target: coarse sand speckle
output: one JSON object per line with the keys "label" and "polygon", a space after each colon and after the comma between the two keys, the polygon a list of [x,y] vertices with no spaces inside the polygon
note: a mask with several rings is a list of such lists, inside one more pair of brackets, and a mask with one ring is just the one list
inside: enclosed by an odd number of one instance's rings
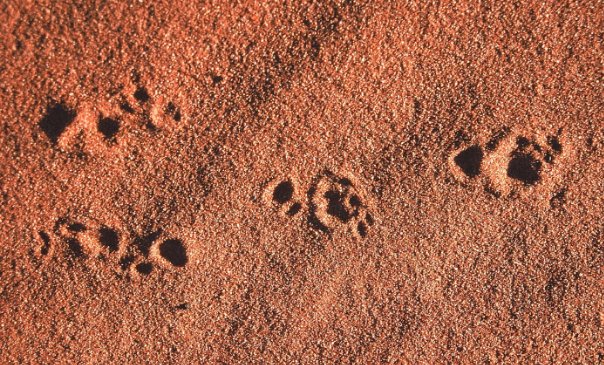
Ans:
{"label": "coarse sand speckle", "polygon": [[604,364],[604,105],[602,77],[604,2],[420,1],[136,1],[4,1],[0,12],[0,364],[500,364]]}

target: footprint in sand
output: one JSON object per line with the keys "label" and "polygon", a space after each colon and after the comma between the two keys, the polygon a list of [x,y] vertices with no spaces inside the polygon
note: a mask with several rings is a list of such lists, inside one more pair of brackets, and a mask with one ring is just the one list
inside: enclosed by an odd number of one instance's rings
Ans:
{"label": "footprint in sand", "polygon": [[[37,257],[45,257],[57,252],[68,257],[78,260],[85,260],[96,259],[113,266],[122,271],[128,271],[132,266],[135,272],[145,276],[151,274],[156,265],[167,268],[173,267],[178,268],[185,267],[189,261],[186,246],[181,240],[173,238],[159,239],[163,236],[160,230],[137,237],[130,242],[114,228],[89,220],[84,223],[66,218],[62,218],[57,220],[50,234],[45,231],[37,231],[38,247],[34,250]],[[60,243],[64,244],[62,251],[58,251],[53,243]]]}
{"label": "footprint in sand", "polygon": [[294,216],[301,212],[307,215],[307,220],[312,228],[325,233],[331,234],[338,230],[343,230],[351,233],[358,237],[363,238],[367,236],[369,229],[374,223],[373,217],[368,210],[365,196],[358,189],[351,179],[338,176],[329,171],[325,171],[315,177],[305,196],[300,195],[299,183],[295,179],[289,178],[277,180],[270,183],[265,191],[265,201],[276,208],[281,213],[287,216]]}
{"label": "footprint in sand", "polygon": [[144,127],[152,131],[163,128],[174,128],[178,126],[183,117],[182,111],[175,101],[167,100],[162,96],[152,97],[146,88],[140,85],[133,84],[125,87],[119,96],[119,108],[128,116],[132,116]]}
{"label": "footprint in sand", "polygon": [[103,149],[117,144],[118,140],[122,133],[122,123],[121,119],[117,114],[97,111],[90,105],[84,105],[77,109],[70,107],[63,103],[53,103],[47,107],[46,113],[38,124],[40,128],[53,145],[64,151],[73,152],[77,152],[81,154],[88,152],[97,152]]}
{"label": "footprint in sand", "polygon": [[332,233],[337,230],[344,229],[361,238],[367,237],[370,226],[374,225],[374,218],[368,209],[366,196],[359,189],[358,185],[349,178],[337,175],[327,170],[316,176],[308,192],[310,210],[310,215],[309,222],[316,228],[324,232]]}
{"label": "footprint in sand", "polygon": [[559,160],[567,157],[561,143],[561,129],[554,134],[544,135],[517,131],[513,134],[509,129],[505,128],[495,134],[483,144],[479,143],[470,144],[457,149],[452,154],[449,163],[454,174],[461,180],[467,182],[475,180],[481,181],[487,191],[498,197],[504,195],[513,196],[537,189],[556,190],[552,202],[559,203],[564,194],[565,188],[554,188],[561,183],[558,172]]}
{"label": "footprint in sand", "polygon": [[301,202],[301,198],[297,184],[294,179],[288,178],[280,180],[276,180],[270,183],[266,190],[265,201],[274,206],[282,213],[288,216],[295,216],[300,212],[303,206]]}
{"label": "footprint in sand", "polygon": [[112,102],[102,102],[95,105],[91,104],[83,104],[77,108],[69,106],[65,103],[53,101],[47,107],[44,115],[38,123],[38,127],[53,145],[64,151],[75,152],[82,155],[88,152],[99,152],[119,144],[119,140],[126,134],[125,125],[135,128],[145,128],[152,131],[162,128],[175,128],[183,118],[181,110],[174,101],[165,101],[163,96],[152,99],[146,87],[132,85],[123,88],[118,97],[118,105],[114,106]]}

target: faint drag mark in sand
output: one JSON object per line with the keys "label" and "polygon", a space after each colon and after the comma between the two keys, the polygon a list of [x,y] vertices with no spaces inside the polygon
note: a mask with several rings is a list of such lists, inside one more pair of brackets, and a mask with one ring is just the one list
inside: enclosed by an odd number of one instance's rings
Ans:
{"label": "faint drag mark in sand", "polygon": [[532,192],[546,193],[551,207],[560,207],[564,203],[565,187],[556,186],[561,184],[560,166],[568,160],[569,154],[562,144],[562,130],[550,134],[542,133],[531,133],[527,131],[517,130],[513,131],[504,127],[484,143],[471,143],[465,142],[453,151],[449,160],[451,170],[457,179],[465,183],[471,183],[476,180],[482,183],[486,191],[497,197],[506,196],[511,197]]}
{"label": "faint drag mark in sand", "polygon": [[[133,272],[145,276],[151,274],[157,265],[166,268],[182,268],[186,266],[189,260],[186,246],[182,240],[174,238],[166,238],[158,242],[162,234],[159,230],[136,237],[132,240],[128,240],[125,234],[121,234],[118,230],[90,219],[79,221],[64,217],[56,220],[51,234],[43,230],[38,231],[34,253],[36,257],[43,258],[53,254],[57,254],[64,258],[83,261],[95,259],[112,266],[117,272],[126,272],[133,268]],[[56,250],[56,243],[63,244],[62,250]]]}
{"label": "faint drag mark in sand", "polygon": [[294,216],[302,212],[311,228],[326,234],[331,234],[341,229],[352,234],[357,237],[362,238],[367,236],[370,228],[375,223],[372,215],[368,209],[366,196],[358,188],[358,184],[354,183],[350,178],[339,176],[326,169],[323,173],[319,174],[313,179],[307,192],[303,195],[300,190],[298,180],[291,178],[272,180],[265,188],[264,201],[286,216]]}

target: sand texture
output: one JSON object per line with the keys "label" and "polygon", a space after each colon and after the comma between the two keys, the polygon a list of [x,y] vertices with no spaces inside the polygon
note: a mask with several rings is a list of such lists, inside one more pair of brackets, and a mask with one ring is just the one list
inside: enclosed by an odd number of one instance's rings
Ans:
{"label": "sand texture", "polygon": [[604,3],[600,1],[224,1],[13,1],[0,2],[0,364],[604,364]]}

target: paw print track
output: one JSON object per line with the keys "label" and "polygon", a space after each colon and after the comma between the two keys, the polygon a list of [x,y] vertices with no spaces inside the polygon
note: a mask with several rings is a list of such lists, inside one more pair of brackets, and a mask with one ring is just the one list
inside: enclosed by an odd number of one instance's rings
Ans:
{"label": "paw print track", "polygon": [[122,112],[135,117],[140,127],[145,127],[149,130],[154,131],[158,129],[165,128],[170,129],[178,126],[183,118],[183,113],[175,101],[169,100],[162,96],[153,96],[144,86],[138,85],[129,85],[121,94],[119,108]]}
{"label": "paw print track", "polygon": [[[94,257],[101,258],[108,257],[119,250],[120,238],[117,231],[107,226],[98,226],[95,223],[86,225],[80,222],[72,221],[66,218],[62,218],[57,221],[54,230],[57,237],[61,240],[67,243],[67,247],[72,256],[78,258],[83,258]],[[96,226],[91,228],[90,226]]]}
{"label": "paw print track", "polygon": [[526,185],[533,185],[540,181],[541,177],[540,176],[543,163],[539,157],[539,153],[541,152],[541,148],[538,144],[530,142],[527,138],[521,136],[516,139],[517,146],[511,154],[507,169],[507,176],[520,181]]}
{"label": "paw print track", "polygon": [[308,193],[310,206],[310,216],[309,221],[312,226],[324,232],[331,233],[341,228],[345,228],[362,238],[366,237],[370,226],[374,225],[374,220],[372,216],[368,211],[363,195],[349,178],[338,176],[329,171],[328,170],[316,177]]}
{"label": "paw print track", "polygon": [[183,118],[183,113],[175,101],[167,100],[161,96],[153,98],[146,87],[129,82],[127,87],[121,87],[117,93],[118,103],[111,101],[102,101],[95,105],[88,103],[77,107],[70,106],[63,102],[52,101],[46,108],[45,112],[38,123],[42,135],[51,142],[52,146],[67,152],[77,152],[81,156],[89,152],[103,151],[118,144],[120,137],[134,128],[145,128],[153,132],[160,128],[170,129],[178,126]]}
{"label": "paw print track", "polygon": [[289,216],[295,216],[302,210],[303,206],[299,199],[300,197],[298,193],[296,183],[291,178],[281,180],[277,180],[270,183],[266,191],[265,200],[270,204],[277,208],[281,212]]}
{"label": "paw print track", "polygon": [[464,149],[455,156],[454,159],[455,164],[459,167],[464,174],[470,178],[473,178],[479,175],[481,167],[483,156],[483,151],[481,147],[477,145],[474,145]]}
{"label": "paw print track", "polygon": [[55,251],[52,243],[64,242],[64,250],[59,252],[76,260],[86,260],[97,259],[108,264],[114,265],[115,269],[122,272],[127,271],[132,267],[136,273],[145,276],[149,275],[154,271],[156,264],[165,267],[184,268],[189,260],[186,246],[180,239],[168,238],[159,243],[157,242],[162,235],[161,231],[145,234],[129,242],[119,231],[107,225],[88,220],[84,223],[66,218],[57,219],[52,231],[53,235],[49,234],[45,231],[38,231],[38,246],[35,251],[37,257],[44,257]]}
{"label": "paw print track", "polygon": [[54,145],[58,142],[60,137],[74,120],[76,116],[76,112],[64,104],[54,102],[48,106],[45,114],[38,124],[41,129]]}
{"label": "paw print track", "polygon": [[359,190],[357,185],[350,178],[338,176],[329,171],[325,171],[314,178],[306,194],[301,195],[298,181],[292,178],[288,178],[271,181],[265,189],[264,198],[266,204],[276,209],[283,215],[292,217],[301,213],[305,217],[311,228],[326,234],[331,234],[340,230],[353,233],[356,237],[364,238],[368,235],[370,228],[376,222],[368,209],[366,196]]}
{"label": "paw print track", "polygon": [[114,146],[118,139],[122,129],[122,123],[119,117],[111,112],[108,113],[96,111],[91,105],[85,105],[78,108],[71,108],[61,103],[48,106],[47,111],[38,124],[43,133],[50,141],[53,146],[67,152],[84,152],[99,151],[106,147]]}
{"label": "paw print track", "polygon": [[563,147],[560,141],[561,129],[555,134],[543,136],[518,131],[514,133],[508,128],[503,128],[492,136],[484,145],[476,143],[461,148],[453,152],[450,162],[453,172],[460,180],[468,182],[475,180],[482,181],[486,191],[491,192],[496,196],[504,194],[515,194],[532,187],[543,185],[553,184],[557,159],[563,155]]}

